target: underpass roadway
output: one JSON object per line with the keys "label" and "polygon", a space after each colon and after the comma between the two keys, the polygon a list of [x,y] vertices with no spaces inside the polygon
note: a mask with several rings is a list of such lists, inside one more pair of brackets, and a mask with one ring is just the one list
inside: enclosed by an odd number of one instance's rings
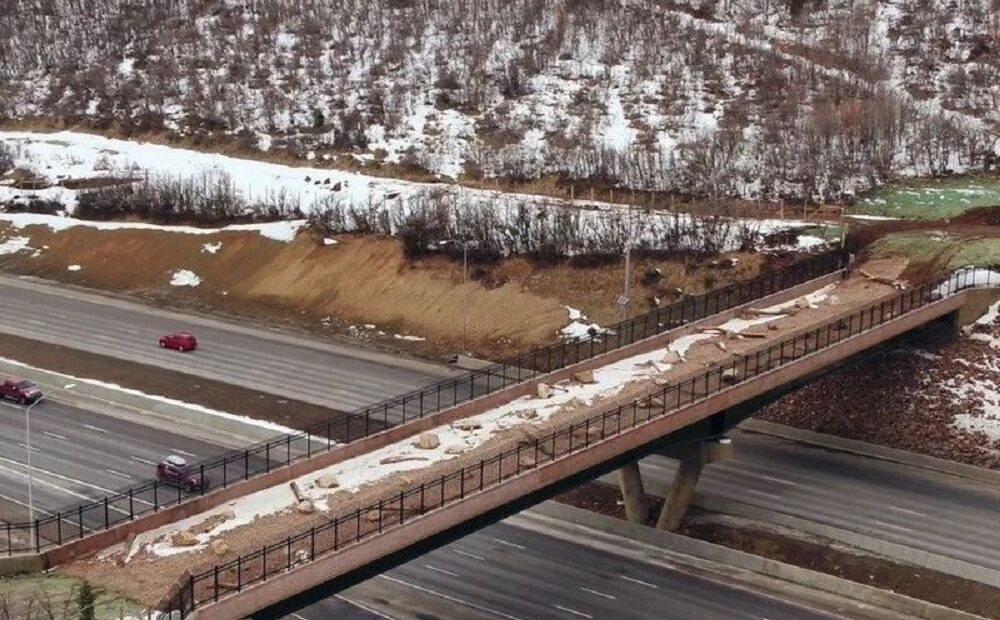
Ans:
{"label": "underpass roadway", "polygon": [[[831,526],[1000,572],[1000,533],[995,526],[1000,509],[1000,486],[875,457],[850,453],[753,432],[733,431],[733,460],[706,466],[698,483],[694,505],[710,503],[713,498],[737,505],[745,505],[819,524]],[[657,454],[640,461],[646,493],[665,497],[677,469],[677,461]],[[615,476],[605,476],[602,481],[617,485]]]}
{"label": "underpass roadway", "polygon": [[441,618],[461,620],[533,620],[539,618],[581,620],[626,618],[640,620],[798,620],[897,619],[905,616],[830,595],[674,554],[645,544],[526,512],[467,536],[325,600],[285,616],[283,620],[318,620],[341,616],[348,601],[363,607],[343,617],[391,618],[398,620]]}

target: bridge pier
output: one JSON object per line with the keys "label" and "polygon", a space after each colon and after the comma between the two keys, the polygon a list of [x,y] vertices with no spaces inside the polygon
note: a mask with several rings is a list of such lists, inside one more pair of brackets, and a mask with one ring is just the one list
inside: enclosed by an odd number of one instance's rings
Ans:
{"label": "bridge pier", "polygon": [[650,511],[646,498],[638,461],[633,461],[618,469],[618,479],[627,519],[632,523],[647,524],[650,517]]}
{"label": "bridge pier", "polygon": [[732,458],[732,439],[722,438],[692,442],[677,447],[676,457],[679,461],[679,466],[660,512],[656,525],[657,529],[668,531],[676,531],[680,526],[693,497],[698,480],[705,465],[710,463],[726,461]]}

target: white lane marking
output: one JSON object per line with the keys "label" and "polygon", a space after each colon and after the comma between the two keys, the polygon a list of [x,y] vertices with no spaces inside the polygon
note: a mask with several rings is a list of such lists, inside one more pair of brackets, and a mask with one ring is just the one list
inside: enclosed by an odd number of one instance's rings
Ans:
{"label": "white lane marking", "polygon": [[791,486],[798,486],[798,483],[785,479],[763,474],[757,474],[758,477],[774,482]]}
{"label": "white lane marking", "polygon": [[128,474],[116,471],[111,469],[105,468],[104,472],[105,471],[110,474],[124,478],[129,479],[133,478]]}
{"label": "white lane marking", "polygon": [[621,579],[641,585],[654,589],[658,589],[657,585],[627,576],[623,575],[619,575]]}
{"label": "white lane marking", "polygon": [[[333,597],[359,608],[373,615],[386,620],[396,620],[396,619],[381,612],[363,603],[357,601],[353,601],[340,594],[338,594]],[[299,620],[308,620],[295,614],[291,614],[295,617],[297,616]]]}
{"label": "white lane marking", "polygon": [[135,461],[145,464],[153,466],[157,465],[157,463],[153,461],[143,458],[135,456],[131,456],[130,458]]}
{"label": "white lane marking", "polygon": [[[110,495],[116,495],[116,491],[66,476],[37,467],[32,467],[33,471],[37,474],[44,474],[63,481],[97,490]],[[26,463],[0,456],[0,462],[4,462],[13,465],[26,468]],[[137,503],[141,503],[152,506],[151,502],[136,497],[132,500]],[[94,497],[88,497],[80,495],[78,496],[93,501]],[[26,477],[26,474],[22,472],[13,472],[18,474]],[[67,490],[68,493],[73,493]]]}
{"label": "white lane marking", "polygon": [[914,516],[921,517],[926,517],[928,514],[917,511],[899,507],[891,505],[886,506],[891,510],[902,513]]}
{"label": "white lane marking", "polygon": [[913,530],[907,527],[893,524],[878,520],[874,520],[874,523],[888,528],[908,532],[913,532]]}
{"label": "white lane marking", "polygon": [[92,425],[87,424],[83,424],[84,427],[96,432],[102,433],[106,434],[108,432],[106,430]]}
{"label": "white lane marking", "polygon": [[460,549],[453,549],[452,551],[457,554],[475,559],[481,561],[485,561],[484,557],[467,552]]}
{"label": "white lane marking", "polygon": [[411,583],[389,575],[381,574],[379,577],[398,584],[456,603],[508,620],[522,620],[521,618],[479,605],[475,603],[454,597]]}
{"label": "white lane marking", "polygon": [[617,600],[616,596],[581,586],[580,589],[585,592],[612,600]]}
{"label": "white lane marking", "polygon": [[754,489],[746,489],[748,493],[759,496],[769,498],[769,499],[780,500],[781,496],[777,494],[765,492]]}
{"label": "white lane marking", "polygon": [[[29,507],[27,503],[13,498],[2,494],[0,494],[0,499],[2,499],[21,506],[26,508]],[[49,516],[53,516],[55,514],[37,506],[34,506],[34,511],[43,513]]]}
{"label": "white lane marking", "polygon": [[433,566],[434,565],[425,564],[424,567],[432,571],[440,573],[452,577],[458,577],[458,574],[450,571]]}
{"label": "white lane marking", "polygon": [[553,607],[564,612],[580,617],[591,619],[594,617],[589,614],[576,610],[559,605],[553,605]]}
{"label": "white lane marking", "polygon": [[44,431],[43,434],[50,437],[61,440],[67,440],[69,439],[65,436],[47,431]]}
{"label": "white lane marking", "polygon": [[[33,484],[35,484],[50,487],[71,496],[88,501],[93,501],[93,497],[82,494],[58,485],[42,478],[34,477],[33,480]],[[17,476],[27,479],[27,473],[14,470],[6,467],[0,466],[0,470],[8,473]]]}
{"label": "white lane marking", "polygon": [[493,538],[493,541],[497,543],[502,545],[507,546],[521,550],[525,550],[525,547],[521,545],[501,539]]}
{"label": "white lane marking", "polygon": [[23,409],[19,406],[14,405],[10,403],[0,400],[0,405],[19,411],[23,411]]}
{"label": "white lane marking", "polygon": [[190,452],[189,452],[175,448],[171,448],[171,451],[183,455],[197,458],[197,455]]}
{"label": "white lane marking", "polygon": [[39,448],[38,448],[34,446],[30,446],[24,443],[18,443],[17,445],[33,452],[40,452]]}

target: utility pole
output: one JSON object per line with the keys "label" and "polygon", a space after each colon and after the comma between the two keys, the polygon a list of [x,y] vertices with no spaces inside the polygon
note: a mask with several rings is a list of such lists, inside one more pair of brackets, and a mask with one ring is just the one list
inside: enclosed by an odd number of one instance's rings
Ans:
{"label": "utility pole", "polygon": [[31,460],[31,455],[32,449],[30,435],[30,416],[32,408],[43,400],[44,395],[26,408],[25,415],[26,440],[25,444],[27,455],[28,489],[28,500],[29,522],[34,524],[33,493],[33,472]]}
{"label": "utility pole", "polygon": [[464,276],[463,280],[465,291],[465,297],[463,305],[463,320],[462,343],[463,353],[469,354],[467,343],[468,312],[469,304],[469,290],[468,257],[468,241],[463,239],[463,268]]}

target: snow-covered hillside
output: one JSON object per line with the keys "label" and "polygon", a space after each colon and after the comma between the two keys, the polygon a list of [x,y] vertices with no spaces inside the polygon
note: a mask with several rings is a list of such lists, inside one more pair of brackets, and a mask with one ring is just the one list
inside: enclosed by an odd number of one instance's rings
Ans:
{"label": "snow-covered hillside", "polygon": [[161,132],[197,140],[227,136],[249,149],[287,149],[304,158],[343,163],[391,164],[441,174],[528,179],[546,175],[707,196],[837,198],[902,175],[983,169],[1000,147],[1000,7],[997,0],[866,0],[713,2],[526,0],[271,0],[264,2],[173,0],[93,0],[89,2],[14,0],[0,22],[0,119],[55,118],[122,133]]}

